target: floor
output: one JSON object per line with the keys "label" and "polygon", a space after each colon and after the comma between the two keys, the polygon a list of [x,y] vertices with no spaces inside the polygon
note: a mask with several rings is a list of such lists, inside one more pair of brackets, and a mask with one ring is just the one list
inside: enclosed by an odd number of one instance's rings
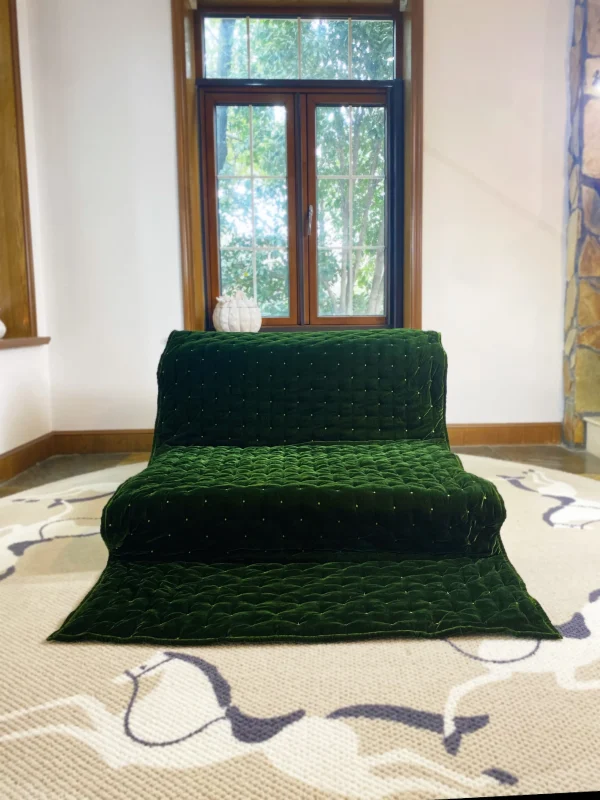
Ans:
{"label": "floor", "polygon": [[600,459],[585,451],[570,449],[560,445],[498,445],[496,446],[469,446],[453,448],[454,452],[524,463],[581,475],[600,480]]}
{"label": "floor", "polygon": [[[500,446],[473,446],[453,448],[455,452],[530,464],[582,475],[600,480],[600,459],[584,451],[568,449],[562,446],[546,445],[542,446],[514,445]],[[134,463],[147,461],[149,453],[133,453],[131,454],[92,454],[56,456],[38,464],[6,482],[0,484],[0,498],[47,483],[63,479],[75,475],[98,470],[124,463]]]}
{"label": "floor", "polygon": [[6,482],[0,483],[0,498],[31,488],[77,475],[113,467],[120,464],[141,462],[148,461],[149,453],[122,454],[91,454],[55,456],[37,464]]}

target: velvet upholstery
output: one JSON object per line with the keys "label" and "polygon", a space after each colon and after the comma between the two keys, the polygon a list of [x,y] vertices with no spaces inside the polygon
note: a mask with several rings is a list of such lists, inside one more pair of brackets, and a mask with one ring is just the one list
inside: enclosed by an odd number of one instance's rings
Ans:
{"label": "velvet upholstery", "polygon": [[380,636],[437,636],[461,633],[495,633],[552,638],[559,636],[538,604],[530,596],[506,556],[499,536],[506,509],[494,485],[466,472],[449,448],[445,420],[446,356],[437,333],[405,330],[240,334],[173,332],[158,368],[159,396],[153,452],[147,469],[123,483],[104,509],[101,533],[111,556],[99,583],[51,638],[68,642],[87,639],[192,643],[293,640],[313,641]]}
{"label": "velvet upholstery", "polygon": [[[132,478],[118,490],[106,511],[104,538],[112,554],[129,559],[215,562],[226,556],[233,561],[275,561],[363,559],[372,553],[378,558],[415,554],[490,555],[494,549],[505,514],[503,503],[493,484],[466,473],[445,444],[411,440],[394,442],[342,443],[249,447],[173,447],[155,456],[147,470]],[[169,536],[164,536],[166,506],[168,510]]]}
{"label": "velvet upholstery", "polygon": [[242,334],[173,332],[170,337],[158,369],[159,404],[154,443],[155,452],[177,445],[239,446],[296,444],[309,442],[420,439],[447,441],[445,406],[446,357],[438,333],[400,330],[368,330],[362,331]]}

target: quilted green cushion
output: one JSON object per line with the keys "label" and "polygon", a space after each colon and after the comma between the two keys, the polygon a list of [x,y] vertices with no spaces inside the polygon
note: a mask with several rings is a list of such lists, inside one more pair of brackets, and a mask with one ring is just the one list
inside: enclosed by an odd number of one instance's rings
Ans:
{"label": "quilted green cushion", "polygon": [[435,637],[471,634],[500,634],[547,639],[560,637],[538,604],[529,597],[520,578],[503,554],[480,559],[452,558],[437,560],[364,561],[360,563],[216,564],[126,562],[111,559],[96,587],[50,639],[58,641],[98,640],[102,641],[198,644],[274,641],[314,642],[366,638],[403,637]]}
{"label": "quilted green cushion", "polygon": [[446,554],[475,555],[492,553],[505,515],[503,502],[493,484],[465,472],[460,462],[443,443],[409,440],[393,442],[343,443],[247,447],[174,447],[156,456],[146,470],[124,482],[107,507],[102,532],[108,547],[116,556],[154,560],[201,561],[299,561],[348,560],[416,554]]}
{"label": "quilted green cushion", "polygon": [[445,421],[445,396],[446,358],[438,333],[407,330],[288,332],[249,334],[173,331],[158,368],[159,399],[154,444],[155,451],[166,445],[233,445],[240,446],[324,441],[422,439],[447,440]]}
{"label": "quilted green cushion", "polygon": [[109,550],[109,562],[97,585],[51,638],[60,641],[92,640],[192,644],[238,641],[313,641],[386,636],[437,636],[461,633],[500,633],[558,639],[559,635],[537,603],[531,598],[505,555],[499,535],[506,511],[495,486],[466,472],[449,448],[445,422],[446,357],[438,333],[403,330],[241,334],[173,332],[160,362],[158,410],[152,456],[148,468],[123,484],[104,509],[101,532]]}

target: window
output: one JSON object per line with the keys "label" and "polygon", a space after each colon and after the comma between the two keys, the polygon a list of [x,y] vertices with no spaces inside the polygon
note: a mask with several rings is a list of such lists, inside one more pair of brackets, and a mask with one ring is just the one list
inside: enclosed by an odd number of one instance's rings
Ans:
{"label": "window", "polygon": [[394,306],[394,287],[401,286],[401,226],[395,226],[401,197],[393,191],[401,160],[398,115],[401,111],[401,84],[397,77],[395,19],[234,16],[201,14],[203,78],[199,81],[202,135],[204,222],[208,269],[207,284],[211,312],[217,296],[241,290],[257,299],[265,326],[397,325],[400,309]]}

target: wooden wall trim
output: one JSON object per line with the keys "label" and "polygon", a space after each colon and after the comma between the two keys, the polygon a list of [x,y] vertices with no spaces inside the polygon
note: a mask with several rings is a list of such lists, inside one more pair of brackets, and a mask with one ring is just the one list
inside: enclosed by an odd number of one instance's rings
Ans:
{"label": "wooden wall trim", "polygon": [[[7,480],[37,463],[55,455],[103,453],[150,453],[153,435],[152,429],[125,430],[58,431],[48,434],[0,455],[0,482]],[[548,445],[561,443],[561,423],[511,423],[503,424],[448,425],[451,446],[479,445]]]}
{"label": "wooden wall trim", "polygon": [[20,446],[0,455],[0,482],[8,480],[36,464],[49,458],[54,455],[54,439],[52,433],[48,433]]}
{"label": "wooden wall trim", "polygon": [[136,429],[132,430],[99,430],[77,431],[54,431],[54,455],[97,453],[113,453],[150,452],[152,444],[153,434],[153,429]]}
{"label": "wooden wall trim", "polygon": [[21,338],[6,338],[0,339],[0,350],[28,347],[34,347],[44,345],[50,343],[50,337],[23,337]]}
{"label": "wooden wall trim", "polygon": [[188,0],[171,0],[173,54],[175,89],[175,99],[179,204],[184,327],[193,330],[203,330],[205,326],[204,272],[202,248],[197,117],[195,47],[195,30],[193,4]]}
{"label": "wooden wall trim", "polygon": [[482,445],[548,445],[562,443],[562,423],[555,423],[515,423],[448,425],[449,438],[451,446]]}
{"label": "wooden wall trim", "polygon": [[0,315],[7,328],[7,338],[37,336],[37,327],[29,207],[19,54],[16,0],[0,0],[0,108],[2,112],[2,123],[0,132]]}
{"label": "wooden wall trim", "polygon": [[11,30],[14,71],[15,101],[17,117],[17,139],[19,160],[21,191],[21,201],[27,285],[27,299],[29,318],[29,336],[36,337],[38,333],[35,294],[35,288],[33,264],[33,255],[31,235],[30,212],[27,168],[22,93],[16,0],[10,0]]}
{"label": "wooden wall trim", "polygon": [[405,214],[404,279],[404,328],[422,328],[422,220],[423,198],[423,103],[424,81],[424,0],[409,0],[406,10],[403,14],[404,25],[405,127]]}

